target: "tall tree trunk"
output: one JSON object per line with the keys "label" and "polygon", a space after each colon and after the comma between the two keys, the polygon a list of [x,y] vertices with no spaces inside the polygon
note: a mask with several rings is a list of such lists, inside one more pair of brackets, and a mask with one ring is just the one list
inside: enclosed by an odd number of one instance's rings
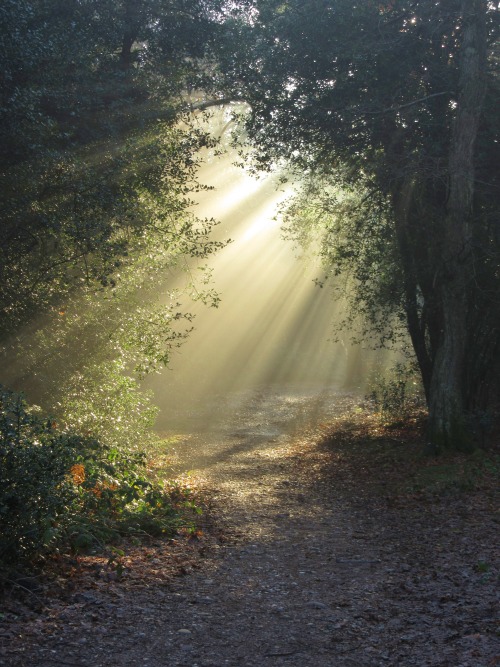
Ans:
{"label": "tall tree trunk", "polygon": [[405,310],[408,330],[421,375],[424,390],[427,403],[430,399],[430,386],[432,375],[432,362],[426,342],[426,335],[425,324],[421,319],[419,312],[417,290],[417,279],[413,247],[414,242],[409,231],[409,214],[416,182],[416,177],[409,177],[399,186],[393,196],[393,203],[395,218],[395,226],[397,242],[402,259],[402,265],[404,276]]}
{"label": "tall tree trunk", "polygon": [[122,41],[120,55],[120,66],[125,70],[131,69],[133,58],[132,48],[138,36],[140,30],[142,19],[142,13],[143,9],[141,0],[127,0],[125,3],[124,32],[122,37]]}
{"label": "tall tree trunk", "polygon": [[456,114],[453,125],[449,158],[449,194],[445,224],[445,255],[437,287],[442,316],[443,328],[441,342],[436,354],[431,382],[429,412],[431,441],[436,449],[451,448],[462,448],[468,445],[468,437],[465,415],[464,388],[468,311],[470,303],[468,283],[471,278],[471,237],[470,226],[474,189],[474,149],[486,87],[486,0],[465,0],[462,4],[462,35],[459,88]]}

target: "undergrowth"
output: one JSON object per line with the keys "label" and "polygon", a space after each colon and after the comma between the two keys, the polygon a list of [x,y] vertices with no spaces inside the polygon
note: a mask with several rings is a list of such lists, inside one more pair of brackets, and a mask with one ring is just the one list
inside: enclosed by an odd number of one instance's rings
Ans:
{"label": "undergrowth", "polygon": [[146,536],[172,536],[181,528],[194,529],[193,518],[199,511],[189,487],[172,484],[167,486],[148,477],[145,453],[105,445],[95,438],[59,428],[51,419],[41,416],[35,408],[28,406],[22,396],[0,387],[0,574],[38,565],[49,555],[71,551],[77,553],[96,547],[118,543],[125,535],[137,539]]}
{"label": "undergrowth", "polygon": [[411,417],[415,412],[423,407],[425,402],[419,374],[414,364],[410,363],[397,363],[392,368],[385,372],[380,368],[375,368],[369,379],[367,398],[374,410],[379,416],[381,421],[386,423],[403,422]]}

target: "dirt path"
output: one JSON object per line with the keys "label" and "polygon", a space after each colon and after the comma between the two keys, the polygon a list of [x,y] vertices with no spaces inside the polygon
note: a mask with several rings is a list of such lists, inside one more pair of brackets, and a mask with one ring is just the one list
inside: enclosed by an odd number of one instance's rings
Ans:
{"label": "dirt path", "polygon": [[[426,503],[404,502],[397,504],[380,493],[378,474],[348,462],[341,441],[322,442],[317,411],[312,418],[304,402],[279,409],[280,399],[275,397],[274,422],[259,417],[256,403],[250,420],[224,440],[224,453],[218,461],[206,451],[201,452],[213,505],[224,540],[214,539],[202,549],[196,569],[162,585],[158,580],[135,587],[113,587],[73,593],[63,607],[45,609],[45,619],[26,623],[25,638],[12,638],[0,654],[0,665],[19,667],[142,667],[279,667],[341,667],[410,666],[490,667],[496,664],[494,564],[496,527],[489,507],[477,492]],[[284,433],[283,423],[296,413],[291,432]],[[152,557],[152,567],[161,568],[161,549]]]}

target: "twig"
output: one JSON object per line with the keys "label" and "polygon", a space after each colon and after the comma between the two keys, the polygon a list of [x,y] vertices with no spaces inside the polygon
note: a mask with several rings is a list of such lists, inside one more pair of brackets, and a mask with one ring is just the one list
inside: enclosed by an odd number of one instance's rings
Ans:
{"label": "twig", "polygon": [[18,582],[15,581],[10,579],[4,579],[5,582],[8,583],[25,591],[34,597],[41,603],[42,603],[42,599],[33,591],[28,588],[28,587],[24,586]]}
{"label": "twig", "polygon": [[245,102],[244,98],[238,97],[229,97],[225,98],[216,98],[209,100],[191,103],[188,108],[190,112],[199,111],[203,111],[212,107],[217,106],[223,106],[231,103],[240,102]]}
{"label": "twig", "polygon": [[349,107],[341,109],[337,109],[334,107],[321,107],[322,110],[329,111],[337,111],[338,113],[355,112],[362,116],[365,115],[377,115],[391,112],[395,112],[418,104],[432,98],[453,93],[453,91],[447,90],[427,95],[404,104],[373,111],[365,110],[355,107]]}
{"label": "twig", "polygon": [[444,91],[435,93],[425,96],[404,104],[393,107],[386,108],[386,109],[375,111],[362,111],[361,113],[365,115],[373,115],[380,114],[397,111],[420,103],[432,98],[452,93],[454,91]]}

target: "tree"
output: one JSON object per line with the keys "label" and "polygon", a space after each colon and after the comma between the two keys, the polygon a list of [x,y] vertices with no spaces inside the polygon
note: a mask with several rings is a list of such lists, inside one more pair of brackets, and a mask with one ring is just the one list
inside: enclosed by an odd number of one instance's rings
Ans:
{"label": "tree", "polygon": [[[115,282],[117,270],[126,263],[133,247],[151,227],[151,218],[142,203],[147,194],[167,203],[162,191],[180,194],[193,175],[193,151],[209,139],[194,130],[190,140],[186,133],[175,148],[171,140],[171,128],[183,103],[179,96],[192,76],[197,59],[205,55],[219,28],[217,2],[174,0],[40,0],[7,0],[0,9],[0,140],[3,149],[0,158],[0,200],[2,243],[0,250],[0,337],[14,333],[20,325],[64,300],[71,291],[83,285],[104,286]],[[170,196],[168,207],[183,207]],[[165,242],[173,236],[166,231]]]}
{"label": "tree", "polygon": [[[195,72],[195,62],[206,53],[220,26],[216,1],[192,0],[7,0],[0,5],[0,207],[2,239],[0,246],[0,339],[2,355],[1,381],[28,391],[30,400],[42,404],[50,417],[37,417],[38,406],[27,407],[22,396],[0,387],[0,569],[65,544],[79,549],[133,528],[160,535],[171,534],[180,523],[165,491],[146,479],[146,456],[138,451],[157,439],[151,428],[157,411],[137,381],[142,375],[168,363],[169,353],[189,335],[192,317],[176,293],[165,288],[167,271],[191,258],[202,259],[225,244],[209,238],[215,221],[197,219],[192,210],[191,194],[202,189],[195,179],[199,149],[211,145],[210,137],[198,128],[181,129],[177,121],[184,106],[181,94]],[[218,300],[209,290],[207,299]]]}
{"label": "tree", "polygon": [[[0,201],[2,240],[0,247],[0,339],[2,355],[1,382],[22,391],[66,425],[93,431],[101,443],[143,441],[151,410],[137,377],[168,363],[171,350],[182,342],[192,327],[189,306],[164,287],[167,273],[190,257],[199,261],[225,244],[209,238],[215,220],[199,220],[192,211],[192,193],[203,187],[196,182],[197,152],[212,143],[207,133],[188,124],[180,93],[194,74],[196,60],[205,54],[220,25],[215,2],[176,0],[6,0],[0,8],[0,139],[3,149],[0,158]],[[176,121],[182,117],[189,129],[182,130]]]}
{"label": "tree", "polygon": [[[402,280],[392,292],[391,309],[401,307],[419,366],[429,406],[430,437],[436,448],[465,446],[471,441],[470,416],[477,418],[496,399],[499,339],[499,290],[498,181],[499,141],[495,110],[499,107],[498,55],[494,46],[498,31],[498,5],[484,0],[449,0],[439,3],[408,0],[361,2],[318,0],[256,0],[251,19],[228,23],[228,37],[221,51],[218,87],[226,95],[247,101],[250,109],[244,125],[255,148],[256,163],[266,169],[280,158],[316,182],[355,188],[362,193],[357,218],[374,244],[385,244]],[[357,272],[360,295],[367,289],[370,271]],[[339,212],[337,203],[325,210],[327,223]],[[377,307],[387,306],[387,294],[382,294]],[[390,238],[386,222],[375,224],[376,219],[390,222]]]}

